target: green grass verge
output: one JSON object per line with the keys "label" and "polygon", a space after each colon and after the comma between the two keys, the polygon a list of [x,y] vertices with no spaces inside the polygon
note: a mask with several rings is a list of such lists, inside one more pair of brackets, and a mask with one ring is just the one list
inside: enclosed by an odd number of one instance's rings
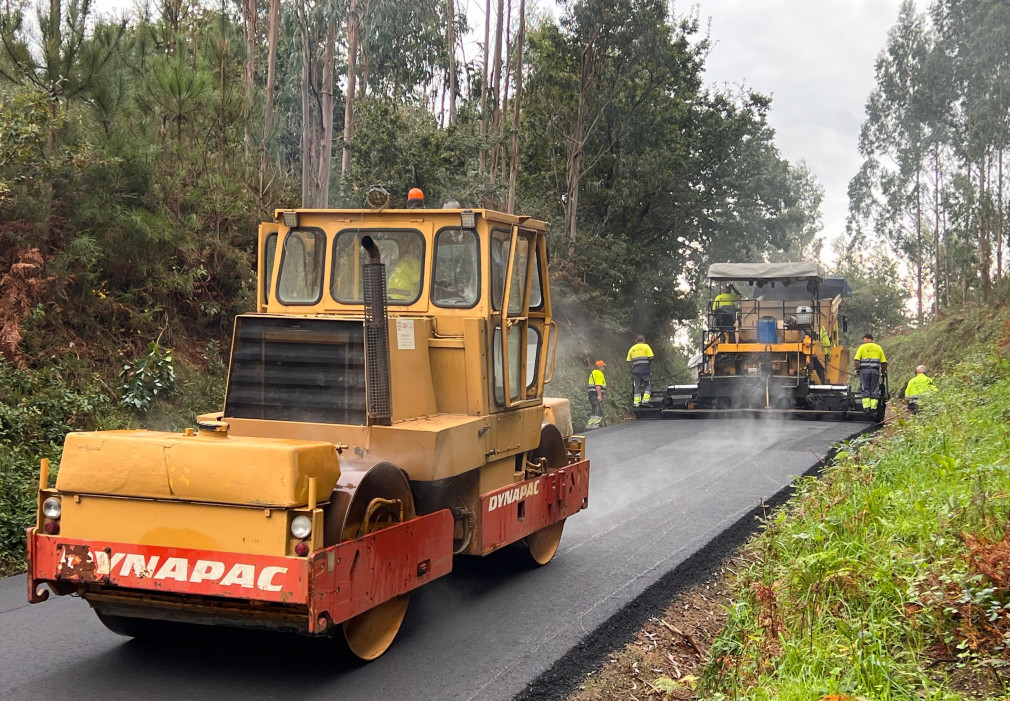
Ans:
{"label": "green grass verge", "polygon": [[748,566],[738,574],[728,625],[714,646],[704,680],[705,698],[816,699],[831,693],[873,699],[944,699],[1004,697],[1008,680],[1000,671],[1010,660],[1005,644],[1010,641],[1010,573],[1008,541],[1003,540],[1010,512],[1010,370],[1004,357],[993,353],[963,361],[940,381],[941,389],[915,418],[898,420],[875,438],[861,437],[846,445],[822,477],[801,480],[798,497],[768,521],[764,530],[747,548]]}

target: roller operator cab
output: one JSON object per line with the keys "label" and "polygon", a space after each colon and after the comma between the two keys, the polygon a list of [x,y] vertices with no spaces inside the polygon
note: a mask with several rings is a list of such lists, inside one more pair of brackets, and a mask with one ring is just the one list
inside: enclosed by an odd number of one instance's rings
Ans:
{"label": "roller operator cab", "polygon": [[73,592],[87,600],[107,627],[127,635],[149,634],[170,622],[279,629],[340,639],[361,659],[373,659],[387,650],[404,618],[409,591],[450,571],[454,555],[486,555],[508,544],[520,545],[540,565],[554,557],[566,518],[587,506],[589,470],[582,436],[573,436],[569,401],[542,396],[553,370],[557,326],[552,319],[544,222],[486,210],[436,209],[285,210],[259,228],[258,309],[236,319],[224,408],[184,432],[110,431],[67,435],[55,488],[49,488],[48,464],[43,460],[36,525],[28,531],[30,602]]}
{"label": "roller operator cab", "polygon": [[693,363],[698,375],[696,385],[670,385],[656,406],[646,407],[639,411],[667,416],[743,413],[802,415],[817,417],[869,419],[856,409],[858,395],[849,388],[851,353],[839,340],[848,323],[839,311],[844,298],[851,296],[851,289],[842,278],[825,278],[817,263],[712,264],[708,272],[709,292],[701,342],[702,350]]}

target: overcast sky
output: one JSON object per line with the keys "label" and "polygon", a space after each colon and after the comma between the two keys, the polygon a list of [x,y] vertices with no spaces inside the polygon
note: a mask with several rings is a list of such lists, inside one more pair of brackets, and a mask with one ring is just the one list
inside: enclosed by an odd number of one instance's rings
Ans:
{"label": "overcast sky", "polygon": [[[848,204],[847,184],[862,163],[856,146],[867,97],[874,86],[874,62],[886,43],[887,32],[896,21],[901,0],[697,0],[702,19],[711,18],[711,37],[716,43],[708,59],[706,77],[710,83],[741,85],[773,97],[769,119],[776,132],[776,142],[784,157],[794,163],[805,161],[826,191],[823,206],[823,235],[829,240],[843,234]],[[927,9],[927,0],[916,0],[920,11]],[[687,9],[680,1],[676,7],[679,14]]]}

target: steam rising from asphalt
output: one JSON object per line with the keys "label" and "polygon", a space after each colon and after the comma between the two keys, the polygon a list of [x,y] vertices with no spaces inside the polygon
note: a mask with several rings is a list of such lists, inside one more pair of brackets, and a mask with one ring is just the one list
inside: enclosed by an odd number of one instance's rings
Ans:
{"label": "steam rising from asphalt", "polygon": [[[755,485],[761,487],[761,493],[755,493],[752,506],[758,504],[767,487],[780,483],[782,450],[792,454],[798,464],[808,466],[824,455],[810,450],[824,441],[819,438],[820,429],[831,424],[771,416],[764,418],[759,415],[755,418],[643,419],[607,429],[608,440],[594,440],[599,434],[587,435],[588,454],[593,466],[588,517],[594,519],[614,519],[615,526],[635,519],[656,508],[657,497],[665,508],[670,508],[687,493],[696,490],[709,493],[720,476],[738,469],[745,470]],[[625,474],[641,470],[658,461],[663,469],[654,470],[648,495],[628,490]]]}

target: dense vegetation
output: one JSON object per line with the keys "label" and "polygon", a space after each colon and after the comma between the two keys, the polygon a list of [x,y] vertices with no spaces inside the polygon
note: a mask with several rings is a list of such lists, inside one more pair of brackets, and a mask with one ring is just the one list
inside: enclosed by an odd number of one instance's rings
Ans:
{"label": "dense vegetation", "polygon": [[[822,477],[805,479],[799,484],[800,496],[766,523],[764,531],[745,550],[746,565],[735,578],[735,599],[727,626],[713,648],[705,682],[709,698],[808,699],[833,694],[879,699],[1003,698],[1010,684],[1004,670],[1010,662],[1010,578],[1006,565],[1010,550],[1007,497],[1010,481],[1006,460],[1010,437],[1006,416],[1010,415],[1010,315],[974,305],[926,329],[893,339],[888,351],[901,360],[894,375],[906,381],[917,359],[938,368],[940,392],[929,397],[918,416],[900,415],[880,436],[859,438],[846,445]],[[976,338],[954,352],[940,337]]]}
{"label": "dense vegetation", "polygon": [[193,0],[162,0],[123,19],[96,16],[91,0],[52,0],[43,4],[5,3],[0,14],[0,554],[18,561],[39,457],[56,458],[65,431],[145,425],[176,429],[221,402],[223,359],[234,315],[251,307],[256,224],[281,206],[361,206],[366,187],[383,183],[401,205],[408,187],[419,184],[436,206],[450,196],[468,205],[521,211],[554,223],[551,246],[558,315],[567,333],[555,390],[576,397],[576,421],[585,420],[584,369],[600,356],[610,361],[614,418],[627,407],[623,355],[637,332],[646,332],[658,351],[657,379],[674,379],[685,363],[669,340],[677,323],[696,315],[692,292],[708,258],[796,257],[809,247],[818,228],[819,188],[807,172],[781,159],[766,121],[770,100],[752,92],[728,94],[703,88],[701,77],[708,44],[696,15],[669,17],[665,2],[582,0],[568,4],[561,19],[527,16],[524,5],[489,4],[481,59],[466,58],[469,19],[449,1],[325,3],[306,0],[204,4]]}

